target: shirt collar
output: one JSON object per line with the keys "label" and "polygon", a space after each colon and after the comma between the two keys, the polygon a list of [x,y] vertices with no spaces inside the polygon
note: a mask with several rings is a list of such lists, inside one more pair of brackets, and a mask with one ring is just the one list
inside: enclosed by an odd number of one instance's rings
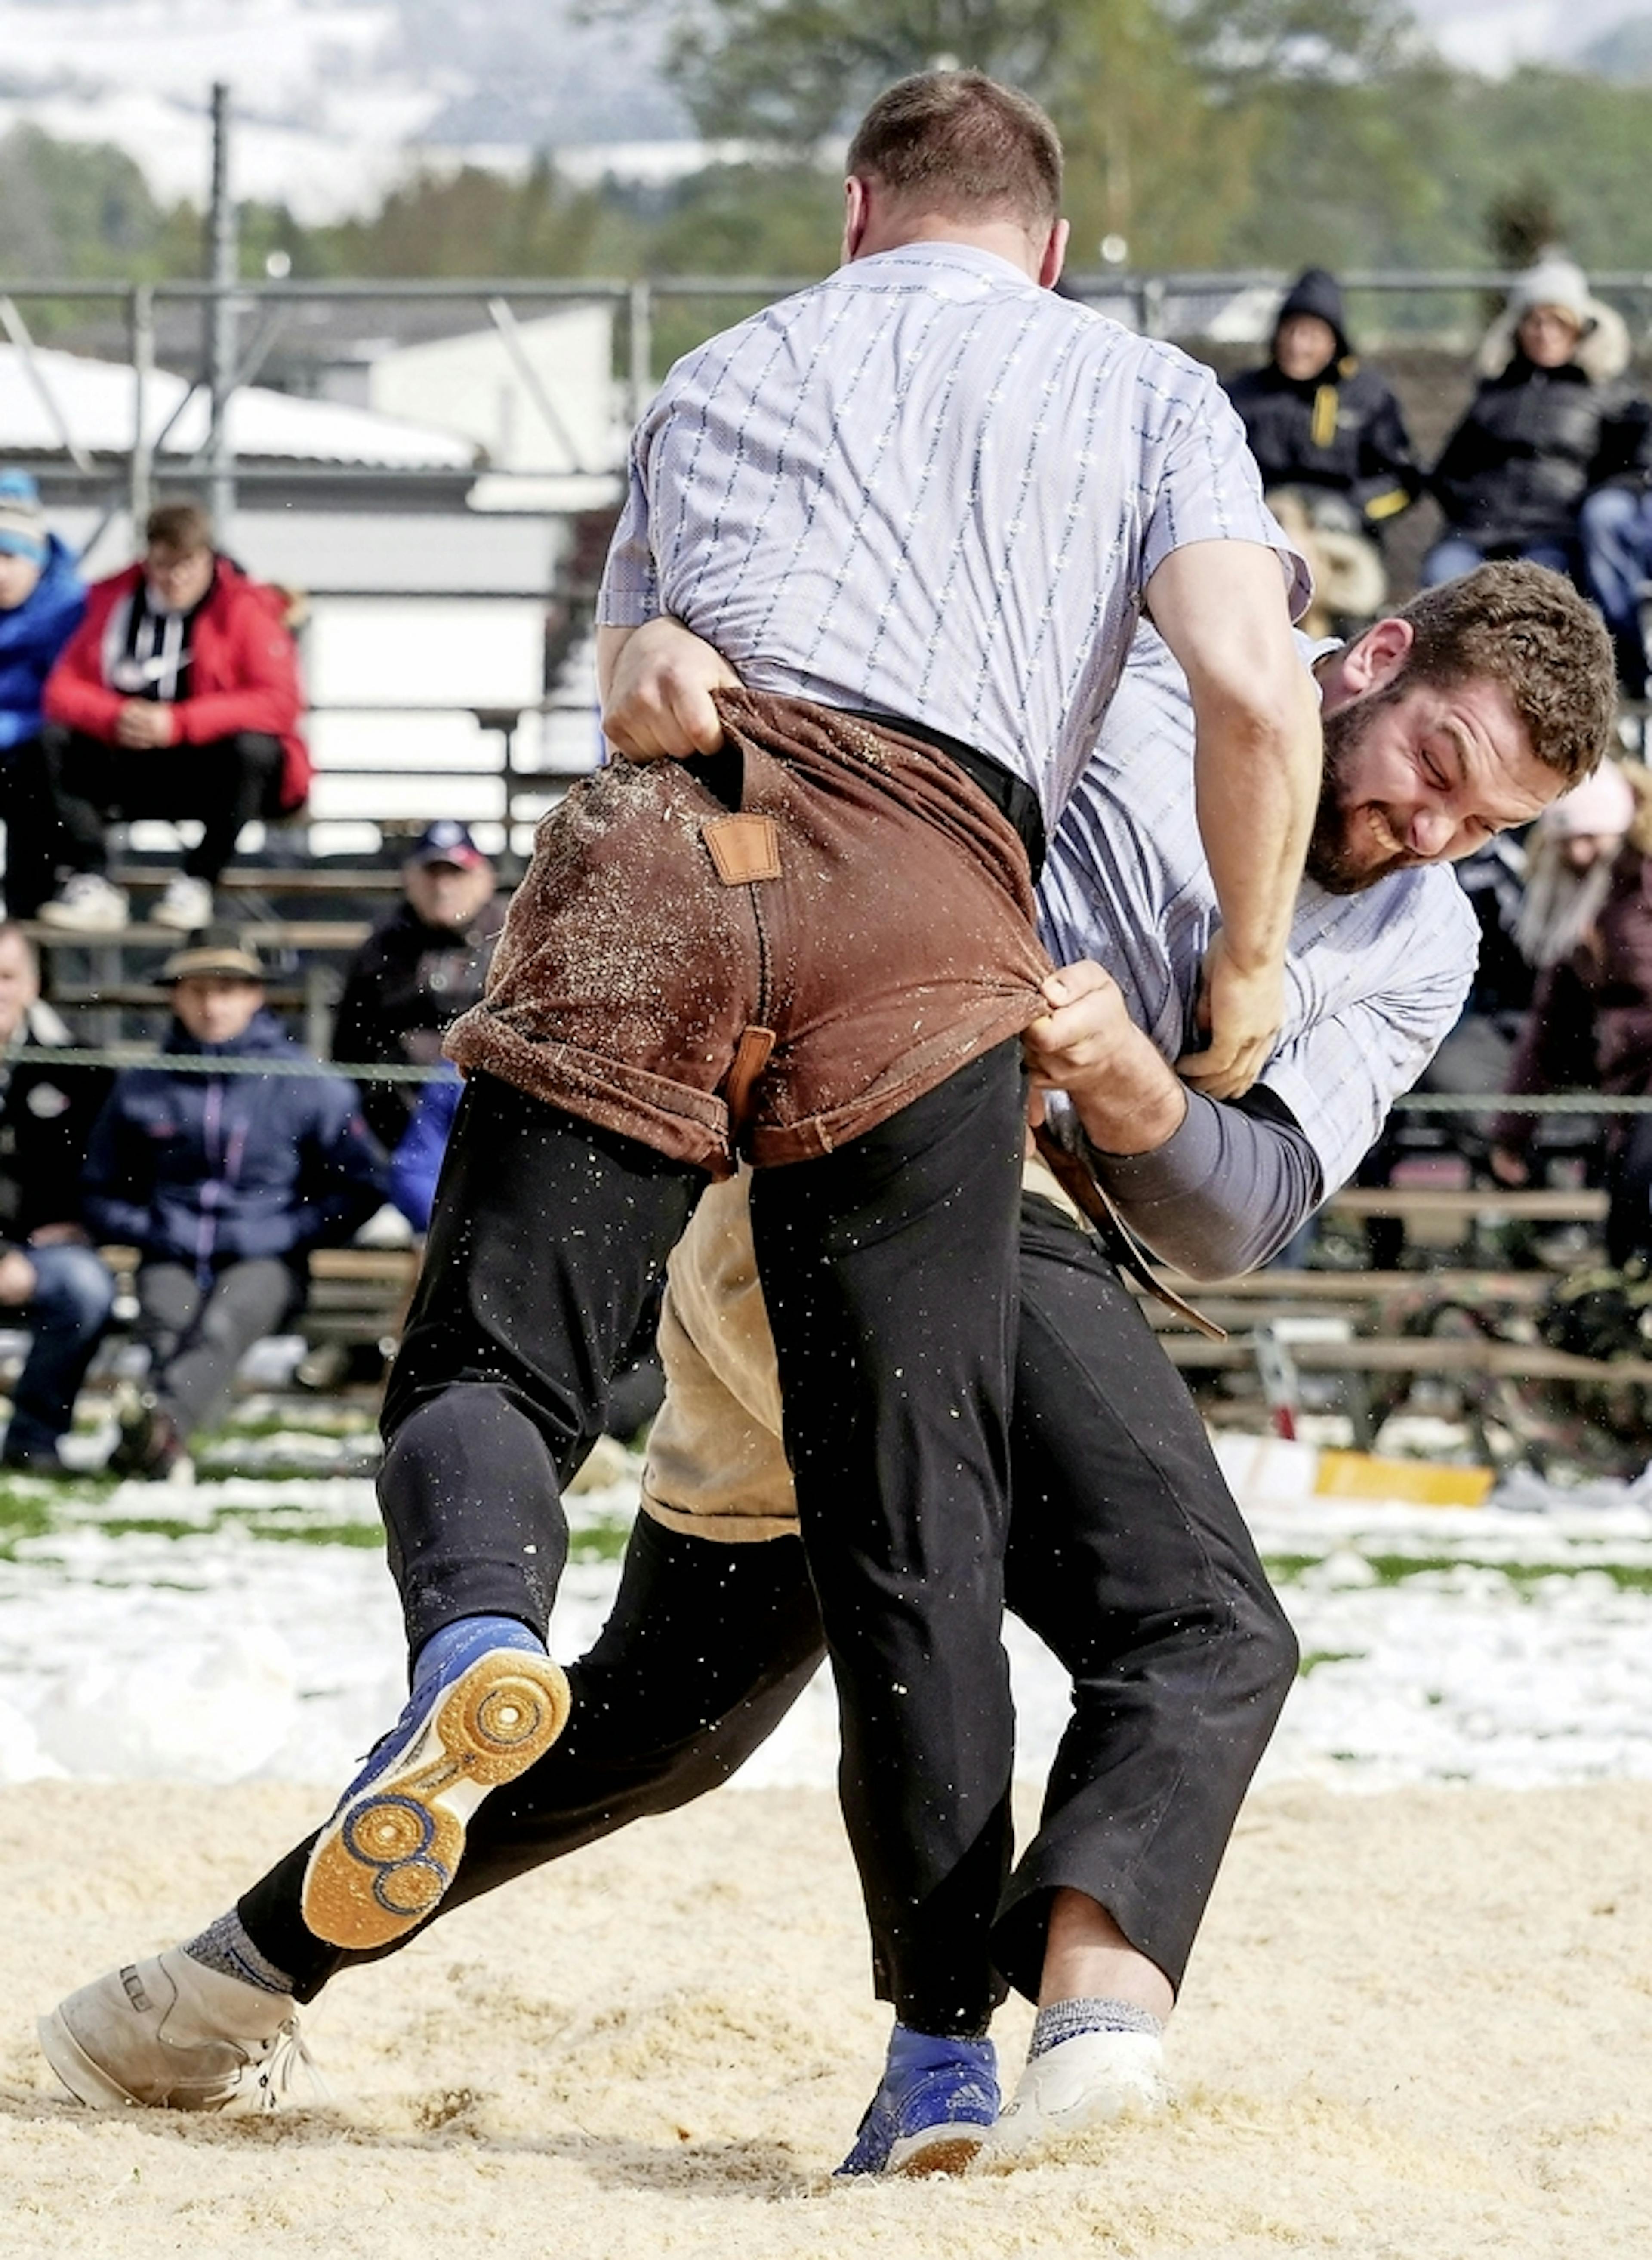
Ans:
{"label": "shirt collar", "polygon": [[838,270],[838,280],[863,280],[870,285],[898,266],[951,269],[976,275],[984,281],[1010,281],[1026,290],[1040,287],[1021,268],[998,254],[976,247],[940,240],[921,240],[910,244],[850,261]]}

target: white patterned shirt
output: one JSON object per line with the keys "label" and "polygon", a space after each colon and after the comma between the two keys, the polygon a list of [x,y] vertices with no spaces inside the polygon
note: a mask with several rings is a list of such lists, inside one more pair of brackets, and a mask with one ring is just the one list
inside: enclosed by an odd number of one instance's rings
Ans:
{"label": "white patterned shirt", "polygon": [[[1215,895],[1193,813],[1193,726],[1185,679],[1161,638],[1143,626],[1087,767],[1053,840],[1039,892],[1042,935],[1057,964],[1092,958],[1119,983],[1132,1017],[1170,1061],[1189,1048],[1202,959],[1217,925]],[[1279,1042],[1260,1080],[1288,1106],[1321,1163],[1324,1195],[1345,1182],[1377,1136],[1393,1098],[1408,1091],[1461,1013],[1478,958],[1478,925],[1451,869],[1439,865],[1401,871],[1361,895],[1334,896],[1306,880],[1299,891],[1287,960],[1285,1015]],[[1305,661],[1336,647],[1298,639]]]}
{"label": "white patterned shirt", "polygon": [[1088,756],[1137,625],[1148,580],[1172,549],[1207,540],[1254,541],[1279,552],[1297,612],[1308,596],[1307,573],[1266,509],[1241,424],[1210,369],[1037,285],[1004,259],[972,247],[928,241],[863,258],[710,340],[676,364],[634,436],[627,501],[613,540],[596,617],[604,624],[632,627],[667,612],[716,646],[749,687],[925,724],[975,747],[1033,787],[1052,826]]}

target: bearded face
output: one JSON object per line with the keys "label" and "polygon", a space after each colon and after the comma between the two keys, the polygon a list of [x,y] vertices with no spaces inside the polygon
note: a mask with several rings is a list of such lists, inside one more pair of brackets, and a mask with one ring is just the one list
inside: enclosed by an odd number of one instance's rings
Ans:
{"label": "bearded face", "polygon": [[1410,851],[1403,845],[1405,817],[1362,792],[1360,778],[1362,749],[1386,712],[1403,702],[1407,687],[1403,675],[1388,686],[1326,713],[1323,719],[1324,767],[1319,803],[1305,858],[1306,874],[1332,895],[1350,895],[1365,890],[1397,872],[1431,860]]}

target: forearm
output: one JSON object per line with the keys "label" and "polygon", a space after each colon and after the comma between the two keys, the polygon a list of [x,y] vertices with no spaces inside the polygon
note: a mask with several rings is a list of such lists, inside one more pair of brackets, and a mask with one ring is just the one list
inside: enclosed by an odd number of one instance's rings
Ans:
{"label": "forearm", "polygon": [[1318,700],[1312,683],[1292,654],[1287,665],[1247,686],[1242,697],[1218,680],[1195,689],[1195,793],[1198,820],[1220,914],[1221,930],[1228,957],[1243,972],[1283,963],[1320,785],[1321,741]]}
{"label": "forearm", "polygon": [[1106,1153],[1085,1138],[1085,1157],[1126,1221],[1159,1259],[1197,1278],[1233,1277],[1255,1268],[1275,1256],[1319,1204],[1322,1192],[1319,1165],[1305,1137],[1277,1100],[1264,1113],[1248,1103],[1226,1104],[1191,1092],[1182,1125],[1162,1145],[1147,1152],[1126,1155]]}

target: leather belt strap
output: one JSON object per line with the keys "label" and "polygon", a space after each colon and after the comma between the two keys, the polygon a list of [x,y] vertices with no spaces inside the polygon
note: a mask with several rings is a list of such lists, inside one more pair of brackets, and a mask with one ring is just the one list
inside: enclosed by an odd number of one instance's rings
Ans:
{"label": "leather belt strap", "polygon": [[1154,1277],[1150,1261],[1090,1168],[1060,1144],[1041,1124],[1032,1133],[1040,1155],[1070,1198],[1091,1222],[1110,1259],[1132,1283],[1173,1312],[1186,1323],[1212,1341],[1226,1341],[1228,1333]]}
{"label": "leather belt strap", "polygon": [[725,1086],[725,1098],[730,1118],[731,1142],[737,1142],[746,1124],[754,1087],[767,1064],[776,1044],[776,1032],[750,1023],[742,1030]]}

